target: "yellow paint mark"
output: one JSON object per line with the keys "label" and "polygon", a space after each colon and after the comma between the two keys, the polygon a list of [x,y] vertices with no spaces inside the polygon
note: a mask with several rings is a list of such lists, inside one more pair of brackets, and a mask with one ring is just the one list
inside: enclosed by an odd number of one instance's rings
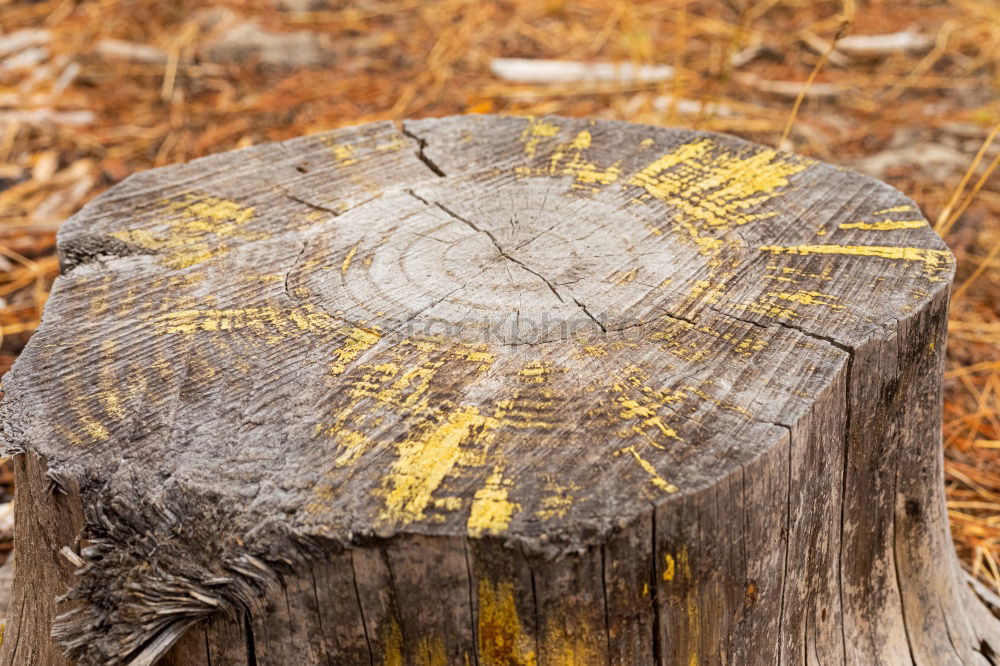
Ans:
{"label": "yellow paint mark", "polygon": [[549,138],[558,134],[560,127],[546,121],[532,118],[522,132],[520,140],[524,145],[524,152],[526,156],[531,157],[535,156],[538,144],[544,138]]}
{"label": "yellow paint mark", "polygon": [[331,330],[337,326],[337,322],[327,314],[314,310],[310,304],[296,308],[286,309],[275,306],[265,306],[235,309],[187,309],[166,313],[156,318],[155,322],[162,332],[170,334],[188,334],[200,331],[219,331],[249,329],[257,329],[262,335],[271,332],[277,332],[282,337],[290,334],[296,330],[301,331]]}
{"label": "yellow paint mark", "polygon": [[397,621],[392,617],[382,638],[384,654],[385,654],[385,666],[405,666],[402,650],[402,633]]}
{"label": "yellow paint mark", "polygon": [[877,215],[882,215],[892,213],[910,212],[910,211],[914,210],[912,206],[904,204],[897,206],[876,211],[872,214]]}
{"label": "yellow paint mark", "polygon": [[801,255],[822,254],[865,256],[877,257],[896,260],[929,262],[936,265],[942,258],[947,263],[950,253],[946,251],[907,247],[873,246],[815,245],[802,245],[798,246],[761,246],[759,250],[779,254]]}
{"label": "yellow paint mark", "polygon": [[678,438],[676,431],[664,424],[662,420],[655,410],[641,404],[635,400],[624,396],[620,396],[615,399],[621,407],[620,415],[622,419],[642,418],[644,426],[654,426],[659,429],[661,433],[668,437],[674,438]]}
{"label": "yellow paint mark", "polygon": [[[498,400],[494,412],[494,418],[508,426],[520,429],[538,428],[547,429],[554,428],[553,424],[546,420],[547,415],[552,412],[555,404],[551,392],[544,390],[536,394],[530,391],[525,392],[520,389],[516,389],[510,398]],[[521,381],[530,381],[534,383],[542,383],[545,377]]]}
{"label": "yellow paint mark", "polygon": [[714,283],[708,280],[696,280],[688,296],[689,300],[701,300],[710,305],[718,303],[726,287],[725,283],[721,281]]}
{"label": "yellow paint mark", "polygon": [[346,144],[338,144],[334,143],[330,147],[336,159],[340,165],[344,167],[356,164],[358,160],[355,156],[355,151],[352,145]]}
{"label": "yellow paint mark", "polygon": [[607,356],[608,352],[604,348],[592,345],[588,345],[583,347],[583,351],[588,355],[597,358]]}
{"label": "yellow paint mark", "polygon": [[471,510],[467,525],[468,535],[475,537],[485,534],[498,534],[506,530],[515,511],[520,509],[519,505],[508,500],[510,481],[503,478],[503,471],[500,466],[496,466],[481,488],[477,490],[473,498]]}
{"label": "yellow paint mark", "polygon": [[571,149],[580,150],[584,150],[590,148],[592,139],[590,132],[588,130],[584,130],[579,132],[572,142],[568,145]]}
{"label": "yellow paint mark", "polygon": [[375,443],[364,434],[360,432],[347,429],[336,432],[336,439],[338,444],[342,447],[343,451],[334,461],[335,467],[343,467],[351,464],[367,451],[371,449]]}
{"label": "yellow paint mark", "polygon": [[509,582],[501,582],[494,585],[486,580],[481,579],[478,584],[478,631],[480,663],[486,666],[535,666],[536,660],[533,638],[524,632],[516,607],[513,584]]}
{"label": "yellow paint mark", "polygon": [[381,335],[377,332],[368,329],[353,327],[349,335],[340,347],[334,350],[335,360],[331,368],[330,374],[336,376],[345,372],[347,368],[359,355],[373,346],[381,339]]}
{"label": "yellow paint mark", "polygon": [[602,652],[607,640],[603,627],[598,634],[596,629],[581,622],[577,618],[565,617],[566,618],[550,619],[546,622],[543,641],[546,662],[558,666],[580,666],[603,663]]}
{"label": "yellow paint mark", "polygon": [[653,465],[643,458],[636,450],[634,446],[630,446],[620,450],[619,453],[624,452],[629,453],[649,476],[652,483],[658,488],[667,493],[674,493],[678,491],[677,487],[663,479],[658,473]]}
{"label": "yellow paint mark", "polygon": [[445,647],[443,638],[439,636],[421,638],[417,643],[416,666],[447,666],[447,660]]}
{"label": "yellow paint mark", "polygon": [[663,581],[672,581],[674,577],[676,565],[674,557],[669,553],[665,555],[665,567],[663,575]]}
{"label": "yellow paint mark", "polygon": [[425,427],[420,434],[406,439],[398,445],[398,458],[384,480],[382,493],[385,498],[385,505],[378,517],[378,522],[383,524],[406,525],[425,518],[425,510],[431,502],[432,495],[460,458],[460,445],[467,440],[475,440],[496,427],[495,419],[481,416],[475,406],[459,406],[446,415],[436,427]]}
{"label": "yellow paint mark", "polygon": [[944,269],[952,264],[951,253],[947,251],[908,247],[878,246],[813,245],[801,245],[799,246],[761,246],[759,250],[776,254],[803,255],[833,255],[866,256],[905,261],[923,262],[928,277],[933,281],[941,278],[933,278],[933,273]]}
{"label": "yellow paint mark", "polygon": [[638,274],[638,268],[634,268],[628,272],[623,271],[619,271],[613,274],[610,281],[619,285],[623,285],[635,280]]}
{"label": "yellow paint mark", "polygon": [[[616,181],[620,174],[620,160],[607,168],[602,168],[586,160],[583,155],[590,147],[592,138],[589,130],[583,130],[576,135],[573,140],[556,148],[550,156],[548,168],[516,167],[514,172],[520,176],[553,176],[562,175],[574,177],[574,188],[598,191],[600,186],[608,185]],[[537,141],[533,144],[530,139],[526,145],[526,154],[530,146],[532,151],[529,155],[533,155]]]}
{"label": "yellow paint mark", "polygon": [[161,314],[152,321],[159,333],[189,335],[203,332],[251,331],[262,343],[275,344],[307,333],[321,334],[331,341],[341,338],[340,346],[333,350],[334,360],[331,366],[330,375],[335,376],[342,374],[357,357],[380,340],[381,334],[377,328],[366,328],[342,324],[326,313],[308,304],[288,309],[271,305],[248,308],[232,309],[185,309]]}
{"label": "yellow paint mark", "polygon": [[465,503],[462,497],[450,496],[448,497],[444,497],[434,498],[432,501],[433,508],[448,511],[455,511],[461,509]]}
{"label": "yellow paint mark", "polygon": [[781,266],[776,263],[767,265],[767,270],[772,272],[777,271],[783,275],[765,275],[763,279],[768,279],[785,282],[794,283],[800,282],[800,278],[812,278],[827,281],[832,280],[833,262],[828,262],[823,267],[819,273],[809,271],[801,268],[785,266]]}
{"label": "yellow paint mark", "polygon": [[687,614],[687,634],[690,638],[689,643],[691,650],[689,657],[689,666],[698,666],[701,662],[699,653],[701,634],[701,625],[700,610],[698,602],[698,587],[692,583],[692,574],[687,547],[682,545],[677,554],[678,565],[683,582],[689,586],[685,594],[685,602]]}
{"label": "yellow paint mark", "polygon": [[107,414],[116,421],[125,418],[125,411],[123,407],[118,383],[113,372],[113,366],[117,345],[115,340],[106,340],[101,343],[102,356],[103,356],[99,371],[99,399]]}
{"label": "yellow paint mark", "polygon": [[815,291],[799,290],[794,292],[770,292],[768,296],[778,299],[808,305],[815,305],[826,306],[832,309],[837,310],[845,309],[846,306],[832,302],[840,299],[836,296]]}
{"label": "yellow paint mark", "polygon": [[737,413],[745,417],[749,420],[754,420],[754,416],[748,409],[737,404],[720,400],[698,387],[689,385],[685,385],[683,389],[707,402],[713,403],[716,407]]}
{"label": "yellow paint mark", "polygon": [[654,141],[652,138],[646,138],[641,141],[639,145],[641,149],[646,149],[653,145]]}
{"label": "yellow paint mark", "polygon": [[183,269],[209,260],[228,252],[228,239],[239,238],[254,240],[264,238],[267,234],[243,232],[242,227],[254,217],[253,207],[242,207],[233,201],[212,197],[204,197],[188,194],[183,201],[165,201],[163,211],[166,219],[156,222],[163,230],[135,229],[112,232],[112,236],[121,241],[136,245],[152,252],[162,254],[161,264],[174,269]]}
{"label": "yellow paint mark", "polygon": [[[810,161],[790,157],[773,150],[759,150],[748,155],[738,155],[721,150],[713,140],[705,138],[684,144],[658,158],[639,171],[627,183],[642,188],[647,194],[679,210],[678,216],[696,224],[701,223],[709,227],[730,228],[774,216],[775,212],[748,214],[744,210],[766,203],[778,195],[781,189],[789,185],[789,178],[807,168]],[[700,238],[700,232],[691,234]]]}
{"label": "yellow paint mark", "polygon": [[840,229],[853,229],[883,231],[906,229],[910,229],[923,228],[928,226],[927,222],[922,219],[917,220],[890,220],[871,222],[857,222],[838,225]]}
{"label": "yellow paint mark", "polygon": [[106,297],[110,290],[110,284],[113,279],[109,276],[104,276],[97,285],[90,290],[92,294],[89,299],[89,311],[92,317],[98,318],[104,315],[108,309],[108,301]]}
{"label": "yellow paint mark", "polygon": [[553,364],[549,361],[530,361],[523,366],[517,373],[521,382],[528,383],[541,384],[548,381],[553,370]]}
{"label": "yellow paint mark", "polygon": [[276,283],[284,281],[285,276],[280,274],[254,274],[252,275],[247,275],[242,278],[244,280],[250,282]]}
{"label": "yellow paint mark", "polygon": [[358,244],[355,244],[348,252],[342,264],[341,269],[341,273],[342,275],[346,274],[349,268],[351,261],[355,255],[358,248]]}
{"label": "yellow paint mark", "polygon": [[395,152],[401,149],[407,144],[401,135],[395,134],[389,141],[375,146],[374,150],[377,152]]}
{"label": "yellow paint mark", "polygon": [[[641,391],[643,395],[634,397],[629,395],[626,389],[626,385],[620,382],[613,383],[610,390],[617,395],[613,395],[613,402],[618,408],[618,417],[623,420],[641,419],[642,428],[634,427],[633,432],[644,435],[644,428],[655,427],[662,435],[674,439],[680,439],[676,431],[664,423],[658,412],[659,408],[680,398],[677,394],[658,392],[643,384],[642,378],[633,367],[627,379],[628,383]],[[649,443],[658,448],[664,448],[653,439],[648,439]]]}
{"label": "yellow paint mark", "polygon": [[110,434],[106,426],[88,414],[80,414],[80,421],[91,440],[91,443],[96,443],[108,439]]}
{"label": "yellow paint mark", "polygon": [[573,482],[565,486],[561,485],[550,479],[544,486],[548,494],[542,499],[541,508],[535,514],[542,520],[564,517],[573,504],[574,498],[572,493],[579,490],[579,486]]}

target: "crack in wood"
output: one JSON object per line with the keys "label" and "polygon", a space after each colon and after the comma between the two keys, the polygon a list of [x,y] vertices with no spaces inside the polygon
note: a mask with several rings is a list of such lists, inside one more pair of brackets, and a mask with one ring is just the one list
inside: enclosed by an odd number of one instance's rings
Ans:
{"label": "crack in wood", "polygon": [[403,134],[417,142],[417,149],[415,152],[417,158],[426,165],[429,170],[439,177],[446,177],[445,172],[426,155],[425,150],[427,145],[427,141],[409,130],[405,122],[400,125],[399,129]]}

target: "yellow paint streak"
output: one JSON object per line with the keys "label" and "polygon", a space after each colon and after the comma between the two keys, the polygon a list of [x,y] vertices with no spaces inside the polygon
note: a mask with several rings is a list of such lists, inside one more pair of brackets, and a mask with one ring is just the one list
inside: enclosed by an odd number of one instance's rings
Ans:
{"label": "yellow paint streak", "polygon": [[339,164],[343,167],[349,166],[357,163],[357,159],[355,156],[355,151],[353,146],[349,144],[337,144],[335,143],[330,145],[331,150]]}
{"label": "yellow paint streak", "polygon": [[948,261],[949,252],[945,251],[906,247],[873,246],[815,245],[802,245],[798,246],[763,246],[758,249],[762,251],[778,254],[803,255],[823,254],[838,255],[869,256],[896,260],[913,261],[920,261],[937,264],[942,260]]}
{"label": "yellow paint streak", "polygon": [[674,438],[678,438],[677,432],[665,424],[655,410],[641,404],[637,401],[624,396],[619,396],[615,399],[621,407],[620,415],[622,419],[626,419],[641,418],[644,426],[651,427],[656,427],[663,434],[668,437]]}
{"label": "yellow paint streak", "polygon": [[[809,161],[783,155],[773,150],[762,150],[746,155],[739,155],[724,151],[713,140],[705,138],[684,144],[658,158],[636,173],[628,182],[632,185],[643,188],[648,195],[665,202],[679,211],[679,217],[708,227],[730,228],[773,216],[774,212],[750,214],[744,210],[766,203],[779,194],[781,189],[789,185],[789,178],[807,168]],[[702,237],[696,228],[695,237]]]}
{"label": "yellow paint streak", "polygon": [[447,666],[447,662],[446,651],[443,638],[439,636],[421,638],[417,643],[417,651],[415,663],[418,666]]}
{"label": "yellow paint streak", "polygon": [[342,275],[346,274],[349,268],[351,261],[355,255],[359,246],[356,244],[349,250],[342,264],[341,269],[341,273]]}
{"label": "yellow paint streak", "polygon": [[80,422],[88,436],[90,437],[91,443],[96,443],[108,439],[110,434],[106,426],[88,414],[80,414]]}
{"label": "yellow paint streak", "polygon": [[929,278],[934,281],[941,278],[932,277],[934,273],[950,266],[952,260],[950,252],[943,250],[937,250],[909,247],[875,246],[814,245],[802,245],[798,246],[760,246],[759,250],[776,254],[801,255],[841,255],[875,257],[893,260],[919,262],[923,262],[925,270]]}
{"label": "yellow paint streak", "polygon": [[378,522],[384,524],[406,525],[425,518],[425,511],[432,499],[432,495],[460,458],[460,445],[465,441],[496,427],[495,420],[480,415],[475,406],[459,406],[445,416],[442,422],[434,428],[426,427],[421,434],[408,438],[398,445],[399,456],[384,480],[385,505],[378,517]]}
{"label": "yellow paint streak", "polygon": [[558,134],[560,128],[557,126],[544,120],[535,119],[531,119],[528,124],[522,132],[520,140],[524,145],[524,152],[526,156],[531,157],[535,156],[538,144],[544,138],[549,138]]}
{"label": "yellow paint streak", "polygon": [[253,275],[247,275],[242,278],[244,280],[250,282],[276,283],[284,281],[285,276],[280,274],[255,274]]}
{"label": "yellow paint streak", "polygon": [[908,212],[913,210],[912,206],[904,204],[897,206],[876,211],[872,214],[877,215],[882,215],[891,213],[895,213]]}
{"label": "yellow paint streak", "polygon": [[106,413],[115,420],[122,420],[125,416],[125,411],[121,403],[122,402],[118,384],[115,379],[113,368],[114,359],[116,354],[116,340],[106,340],[101,343],[102,357],[99,373],[99,398]]}
{"label": "yellow paint streak", "polygon": [[718,303],[726,287],[725,283],[721,281],[714,283],[708,280],[696,280],[688,296],[689,299],[694,301],[701,300],[710,305]]}
{"label": "yellow paint streak", "polygon": [[620,285],[624,285],[635,280],[638,274],[638,268],[634,268],[629,271],[620,271],[611,276],[611,282]]}
{"label": "yellow paint streak", "polygon": [[385,666],[405,666],[402,650],[402,632],[395,618],[392,618],[382,638],[384,654],[385,654]]}
{"label": "yellow paint streak", "polygon": [[[570,616],[570,617],[550,619],[546,624],[543,642],[544,647],[545,663],[555,666],[581,666],[604,663],[601,654],[607,638],[602,626],[599,633],[596,628],[589,626]],[[598,649],[596,645],[603,645]]]}
{"label": "yellow paint streak", "polygon": [[331,368],[330,374],[336,376],[345,372],[347,368],[359,355],[373,346],[381,339],[380,334],[371,330],[357,327],[353,327],[344,343],[334,351],[335,360]]}
{"label": "yellow paint streak", "polygon": [[663,574],[663,580],[668,582],[673,580],[675,573],[676,565],[674,557],[669,553],[665,555],[665,568]]}
{"label": "yellow paint streak", "polygon": [[334,462],[335,467],[343,467],[353,463],[375,444],[363,433],[351,430],[342,430],[336,433],[336,439],[338,444],[342,447],[343,451]]}
{"label": "yellow paint streak", "polygon": [[532,361],[525,364],[525,366],[521,369],[517,373],[521,382],[527,383],[542,384],[548,381],[553,370],[552,363],[548,361]]}
{"label": "yellow paint streak", "polygon": [[[590,148],[592,138],[589,130],[583,130],[576,135],[573,140],[557,147],[552,154],[547,168],[517,167],[514,172],[520,176],[571,176],[574,180],[573,188],[588,189],[595,192],[602,186],[608,185],[616,181],[620,175],[620,161],[604,168],[598,166],[584,157],[584,153]],[[534,151],[534,144],[526,143],[526,152],[530,145]]]}
{"label": "yellow paint streak", "polygon": [[401,135],[395,134],[388,142],[376,145],[374,150],[377,152],[395,152],[401,149],[407,144]]}
{"label": "yellow paint streak", "polygon": [[[661,407],[680,398],[680,395],[668,392],[656,391],[643,383],[643,378],[637,368],[629,368],[627,383],[617,382],[611,385],[613,396],[613,403],[618,409],[618,418],[626,421],[634,419],[641,419],[642,429],[634,426],[632,430],[638,434],[645,434],[644,429],[655,427],[663,436],[674,439],[680,439],[676,431],[664,423],[658,412]],[[638,396],[630,395],[626,385],[630,385],[643,393]],[[652,439],[648,439],[649,443],[658,448],[664,448]]]}
{"label": "yellow paint streak", "polygon": [[510,502],[508,498],[511,481],[504,480],[501,466],[496,466],[484,485],[476,491],[472,503],[470,515],[467,525],[468,534],[474,537],[486,534],[498,534],[506,530],[515,511],[521,509],[518,504]]}
{"label": "yellow paint streak", "polygon": [[167,313],[156,318],[155,322],[162,332],[170,334],[189,334],[201,331],[215,331],[238,330],[249,328],[265,332],[269,330],[285,335],[298,331],[311,331],[328,330],[336,327],[337,323],[333,318],[306,305],[298,308],[286,309],[273,306],[265,306],[235,309],[186,309]]}
{"label": "yellow paint streak", "polygon": [[694,584],[687,547],[682,545],[677,554],[678,565],[683,581],[687,586],[687,590],[685,594],[685,602],[687,614],[687,634],[690,638],[689,666],[698,666],[701,662],[700,657],[701,621],[698,600],[698,587]]}
{"label": "yellow paint streak", "polygon": [[253,207],[242,207],[234,201],[211,197],[201,197],[189,194],[181,201],[165,201],[163,208],[164,220],[156,221],[161,230],[135,229],[112,232],[112,237],[162,255],[161,263],[167,267],[179,270],[204,262],[226,253],[228,249],[227,239],[236,238],[252,240],[267,237],[263,234],[246,233],[241,228],[254,217]]}
{"label": "yellow paint streak", "polygon": [[678,491],[677,487],[663,479],[658,473],[653,465],[643,458],[633,446],[629,446],[620,451],[629,453],[649,476],[653,485],[667,493],[674,493]]}
{"label": "yellow paint streak", "polygon": [[574,500],[572,493],[579,490],[579,486],[573,482],[569,482],[569,485],[564,486],[551,480],[545,484],[545,489],[549,494],[542,499],[542,508],[535,513],[541,520],[548,520],[554,518],[560,518],[566,515]]}
{"label": "yellow paint streak", "polygon": [[844,310],[846,306],[831,302],[839,300],[839,297],[815,291],[798,290],[794,292],[770,292],[768,296],[778,299],[806,305],[816,305],[825,306],[835,310]]}
{"label": "yellow paint streak", "polygon": [[707,402],[714,404],[719,408],[731,411],[741,415],[750,420],[754,420],[754,416],[747,408],[728,402],[718,399],[700,388],[695,386],[687,385],[683,387],[683,389]]}
{"label": "yellow paint streak", "polygon": [[906,229],[924,228],[928,226],[927,222],[922,219],[917,220],[890,220],[871,222],[860,222],[848,223],[839,225],[839,229],[853,229],[883,231]]}
{"label": "yellow paint streak", "polygon": [[516,608],[513,585],[507,581],[494,584],[482,579],[478,582],[478,630],[480,663],[484,666],[533,666],[537,663],[533,638],[525,633]]}

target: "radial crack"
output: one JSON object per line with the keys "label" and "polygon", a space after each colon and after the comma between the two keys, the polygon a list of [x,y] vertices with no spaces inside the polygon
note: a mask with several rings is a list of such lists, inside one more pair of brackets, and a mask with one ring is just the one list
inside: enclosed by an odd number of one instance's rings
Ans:
{"label": "radial crack", "polygon": [[281,189],[281,194],[290,200],[306,206],[318,211],[327,213],[336,217],[340,215],[342,211],[340,211],[326,207],[320,204],[316,204],[291,194],[285,190]]}
{"label": "radial crack", "polygon": [[574,301],[578,307],[582,310],[584,314],[588,317],[600,328],[603,333],[607,333],[607,329],[605,327],[594,315],[589,312],[587,308],[582,302],[575,298],[574,297]]}
{"label": "radial crack", "polygon": [[494,235],[487,229],[481,228],[468,219],[461,216],[438,202],[434,202],[435,205],[450,216],[464,223],[475,231],[483,234],[488,237],[500,255],[542,280],[559,301],[565,303],[566,301],[553,284],[553,283],[544,276],[531,268],[522,261],[511,255],[502,247]]}
{"label": "radial crack", "polygon": [[427,145],[427,140],[409,131],[404,124],[400,127],[400,131],[406,136],[417,142],[418,146],[415,153],[417,158],[422,162],[436,175],[440,177],[446,177],[446,175],[440,167],[425,154],[425,149]]}

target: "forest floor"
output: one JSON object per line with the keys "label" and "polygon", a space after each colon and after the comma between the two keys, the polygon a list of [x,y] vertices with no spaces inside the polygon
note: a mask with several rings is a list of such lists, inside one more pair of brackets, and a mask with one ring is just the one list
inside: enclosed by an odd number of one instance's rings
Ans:
{"label": "forest floor", "polygon": [[[247,145],[366,121],[466,113],[559,114],[723,131],[859,170],[890,183],[914,199],[959,259],[952,304],[944,410],[945,469],[953,536],[965,565],[1000,592],[1000,178],[996,172],[1000,149],[1000,4],[993,0],[827,2],[807,0],[648,1],[478,0],[221,0],[210,4],[184,0],[0,0],[0,374],[8,369],[37,325],[51,282],[58,272],[54,238],[61,221],[94,196],[133,172]],[[550,58],[657,65],[646,81],[525,82],[513,81],[498,58]],[[9,548],[9,512],[0,507],[0,548]],[[12,480],[9,470],[0,469],[0,487],[9,496]]]}

